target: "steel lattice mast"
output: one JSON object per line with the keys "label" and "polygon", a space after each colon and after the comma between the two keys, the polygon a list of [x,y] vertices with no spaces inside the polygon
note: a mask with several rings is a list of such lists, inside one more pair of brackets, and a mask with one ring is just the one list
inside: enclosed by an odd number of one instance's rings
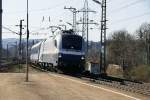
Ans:
{"label": "steel lattice mast", "polygon": [[88,21],[88,2],[89,1],[85,0],[83,11],[83,20],[82,33],[83,31],[82,35],[84,39],[86,39],[87,44],[86,47],[86,51],[88,54],[88,23],[87,25]]}
{"label": "steel lattice mast", "polygon": [[90,10],[88,6],[88,0],[85,0],[84,4],[84,8],[78,11],[78,12],[82,12],[83,14],[83,16],[82,23],[76,23],[78,24],[82,24],[82,36],[84,39],[85,41],[86,39],[86,43],[87,42],[85,47],[86,49],[86,54],[88,54],[89,44],[88,46],[89,38],[89,24],[96,24],[94,23],[90,23],[89,20],[89,13],[91,12],[95,13],[95,11]]}

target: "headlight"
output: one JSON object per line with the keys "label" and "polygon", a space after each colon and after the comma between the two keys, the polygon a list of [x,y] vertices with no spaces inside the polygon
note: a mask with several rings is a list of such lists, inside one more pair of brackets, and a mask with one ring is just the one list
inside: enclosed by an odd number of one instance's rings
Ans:
{"label": "headlight", "polygon": [[82,55],[81,59],[84,60],[85,59]]}
{"label": "headlight", "polygon": [[62,57],[60,53],[58,56],[60,59]]}

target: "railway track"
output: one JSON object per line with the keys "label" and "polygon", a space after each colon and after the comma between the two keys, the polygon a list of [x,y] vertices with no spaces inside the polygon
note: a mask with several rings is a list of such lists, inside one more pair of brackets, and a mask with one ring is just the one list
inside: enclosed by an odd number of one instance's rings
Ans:
{"label": "railway track", "polygon": [[137,83],[132,82],[124,81],[123,85],[121,82],[106,80],[108,79],[95,79],[89,78],[81,77],[82,79],[90,81],[93,83],[104,85],[111,87],[120,89],[126,91],[130,92],[137,93],[145,95],[150,96],[150,84],[146,83],[141,83],[143,84]]}
{"label": "railway track", "polygon": [[[81,76],[73,76],[87,81],[89,81],[95,84],[99,84],[104,85],[115,88],[123,90],[129,92],[136,93],[148,96],[150,96],[150,83],[145,83],[134,81],[123,79],[111,77],[95,78],[90,77],[89,79],[89,77]],[[54,70],[49,71],[44,69],[42,69],[32,64],[32,68],[33,67],[46,72],[54,72]]]}

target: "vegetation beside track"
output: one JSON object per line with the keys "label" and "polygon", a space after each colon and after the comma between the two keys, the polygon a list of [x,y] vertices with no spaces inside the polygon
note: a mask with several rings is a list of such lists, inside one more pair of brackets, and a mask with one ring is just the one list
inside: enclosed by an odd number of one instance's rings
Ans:
{"label": "vegetation beside track", "polygon": [[4,60],[1,65],[0,68],[0,73],[9,73],[7,72],[14,73],[21,72],[25,72],[25,69],[22,64],[18,64],[18,62],[9,60],[10,61]]}
{"label": "vegetation beside track", "polygon": [[133,80],[136,80],[146,82],[150,82],[150,77],[149,79],[150,73],[150,65],[140,65],[142,66],[133,67],[129,69],[128,69],[125,71],[126,75],[125,73],[125,78]]}

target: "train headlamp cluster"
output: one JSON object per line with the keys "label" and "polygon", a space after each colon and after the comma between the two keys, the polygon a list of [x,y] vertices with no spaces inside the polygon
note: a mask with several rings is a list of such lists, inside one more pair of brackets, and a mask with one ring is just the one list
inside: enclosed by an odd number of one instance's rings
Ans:
{"label": "train headlamp cluster", "polygon": [[[58,54],[58,58],[62,58],[62,54]],[[83,56],[81,56],[81,60],[84,60],[86,58]]]}
{"label": "train headlamp cluster", "polygon": [[60,54],[57,56],[60,58],[63,56]]}
{"label": "train headlamp cluster", "polygon": [[82,56],[81,59],[82,60],[86,59]]}

